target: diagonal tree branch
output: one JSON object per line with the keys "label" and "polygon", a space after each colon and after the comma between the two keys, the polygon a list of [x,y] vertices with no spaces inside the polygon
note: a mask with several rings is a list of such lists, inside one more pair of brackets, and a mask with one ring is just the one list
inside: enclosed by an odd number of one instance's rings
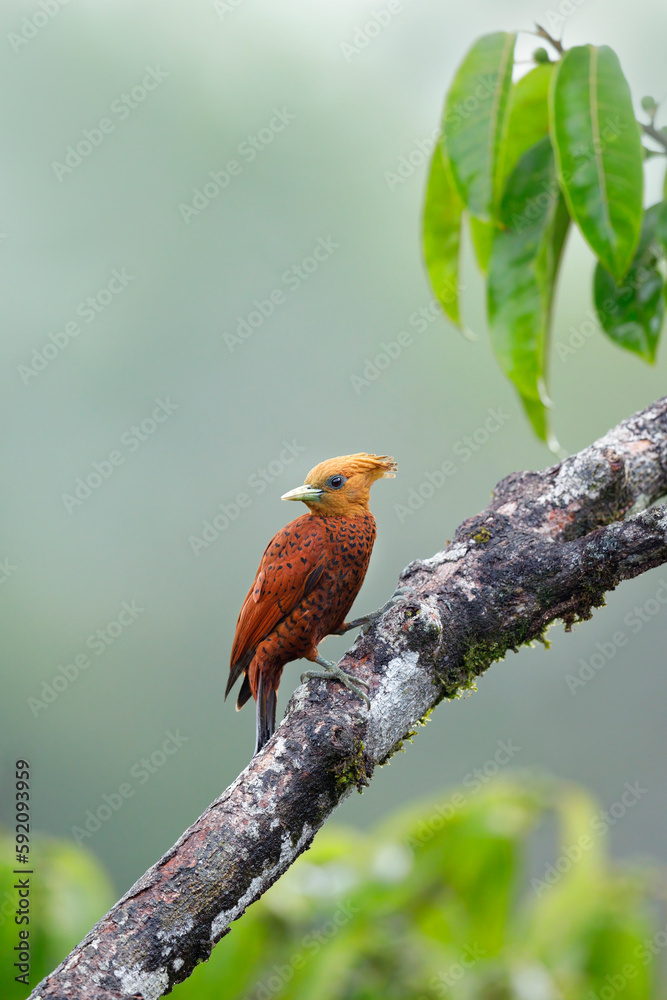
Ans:
{"label": "diagonal tree branch", "polygon": [[646,507],[667,493],[667,396],[621,424],[589,448],[542,472],[515,473],[498,484],[488,508],[460,525],[452,542],[431,558],[411,563],[400,576],[413,595],[394,607],[347,652],[342,664],[371,685],[371,711],[342,688],[314,680],[296,690],[285,719],[262,753],[104,917],[65,961],[31,993],[32,1000],[83,1000],[136,997],[154,1000],[188,977],[235,921],[303,852],[339,801],[354,787],[368,783],[375,766],[384,763],[420,719],[441,700],[469,684],[509,650],[544,636],[547,626],[558,618],[570,626],[587,618],[616,584],[667,561],[667,507]]}

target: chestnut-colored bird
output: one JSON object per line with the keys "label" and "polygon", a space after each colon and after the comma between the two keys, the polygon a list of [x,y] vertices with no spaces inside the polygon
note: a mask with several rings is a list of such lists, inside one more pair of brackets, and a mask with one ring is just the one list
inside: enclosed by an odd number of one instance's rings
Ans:
{"label": "chestnut-colored bird", "polygon": [[275,731],[276,695],[285,664],[301,657],[323,666],[323,671],[308,671],[301,676],[339,680],[368,704],[364,682],[354,680],[345,671],[319,656],[317,645],[328,634],[340,634],[373,620],[386,609],[348,623],[344,620],[363,583],[376,535],[376,524],[368,505],[370,487],[379,478],[393,478],[397,467],[392,457],[361,453],[330,459],[312,469],[303,485],[281,496],[283,500],[302,500],[310,511],[290,522],[274,536],[264,552],[257,574],[241,609],[237,623],[225,698],[240,675],[244,674],[236,705],[238,711],[252,695],[256,701],[256,755]]}

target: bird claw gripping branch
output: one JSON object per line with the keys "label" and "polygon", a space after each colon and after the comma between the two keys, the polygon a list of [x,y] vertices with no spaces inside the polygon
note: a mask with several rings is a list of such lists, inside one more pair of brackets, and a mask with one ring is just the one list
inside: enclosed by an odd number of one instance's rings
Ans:
{"label": "bird claw gripping branch", "polygon": [[338,680],[370,705],[363,683],[319,656],[317,645],[328,634],[344,634],[349,629],[374,622],[402,596],[398,591],[380,611],[348,623],[344,620],[363,583],[376,535],[376,524],[368,505],[371,484],[381,478],[393,478],[398,466],[391,457],[360,453],[327,460],[310,471],[303,485],[283,495],[282,500],[302,500],[310,511],[292,521],[275,535],[264,552],[257,574],[238,616],[225,698],[237,680],[243,675],[236,706],[238,711],[252,695],[256,701],[256,754],[275,731],[276,695],[285,664],[301,657],[326,668],[323,673],[308,671],[304,674]]}
{"label": "bird claw gripping branch", "polygon": [[366,692],[370,689],[370,685],[358,678],[354,678],[337,664],[318,656],[316,660],[324,669],[322,671],[308,670],[301,674],[301,682],[305,683],[309,679],[337,680],[360,699],[365,702],[366,706],[370,709],[370,700]]}
{"label": "bird claw gripping branch", "polygon": [[379,609],[366,615],[344,624],[337,632],[332,634],[343,635],[348,631],[357,627],[362,627],[365,633],[371,625],[379,621],[387,611],[391,610],[394,606],[402,601],[415,597],[415,589],[409,586],[399,586],[394,592],[391,598]]}

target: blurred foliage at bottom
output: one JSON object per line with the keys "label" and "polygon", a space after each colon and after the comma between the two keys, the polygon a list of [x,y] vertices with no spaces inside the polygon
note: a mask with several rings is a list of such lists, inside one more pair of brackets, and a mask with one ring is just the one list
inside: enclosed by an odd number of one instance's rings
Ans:
{"label": "blurred foliage at bottom", "polygon": [[[552,779],[530,775],[483,784],[478,782],[435,800],[400,810],[369,833],[331,826],[319,833],[311,850],[256,904],[251,907],[193,976],[172,992],[177,1000],[251,998],[255,1000],[369,1000],[376,997],[424,1000],[440,997],[535,1000],[611,1000],[618,996],[630,1000],[663,995],[658,970],[667,941],[664,910],[665,872],[657,867],[612,864],[608,854],[607,834],[643,792],[627,784],[617,802],[605,812],[581,788]],[[111,903],[107,879],[90,854],[59,841],[41,841],[34,844],[35,890],[31,920],[32,986],[70,949]],[[12,840],[5,838],[2,845],[0,935],[1,956],[0,997],[24,998],[29,990],[15,983],[11,957],[16,938]]]}

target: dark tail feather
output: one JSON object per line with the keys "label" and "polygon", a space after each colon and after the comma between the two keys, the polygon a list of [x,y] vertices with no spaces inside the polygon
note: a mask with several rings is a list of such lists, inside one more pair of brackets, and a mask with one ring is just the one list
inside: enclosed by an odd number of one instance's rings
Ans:
{"label": "dark tail feather", "polygon": [[236,709],[238,712],[250,698],[252,694],[248,674],[246,673],[243,680],[238,696],[236,704]]}
{"label": "dark tail feather", "polygon": [[265,679],[263,673],[259,672],[256,711],[256,744],[254,755],[257,755],[273,734],[275,730],[276,706],[276,692]]}
{"label": "dark tail feather", "polygon": [[246,652],[237,662],[230,665],[230,672],[227,683],[225,693],[225,699],[226,699],[235,683],[241,674],[249,667],[254,655],[254,649]]}

